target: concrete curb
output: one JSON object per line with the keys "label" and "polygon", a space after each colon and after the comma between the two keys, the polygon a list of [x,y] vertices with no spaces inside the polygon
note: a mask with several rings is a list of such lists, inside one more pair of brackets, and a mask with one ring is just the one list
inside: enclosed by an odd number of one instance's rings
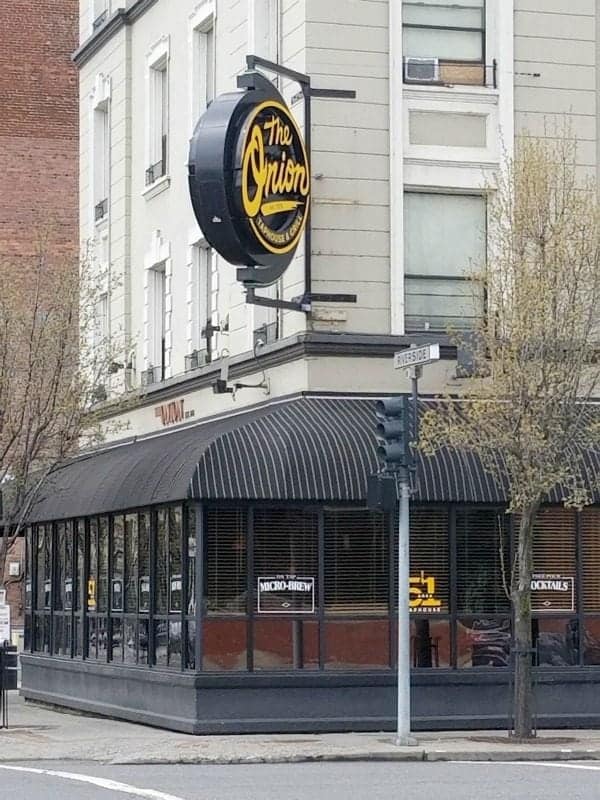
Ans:
{"label": "concrete curb", "polygon": [[197,756],[191,755],[174,758],[116,758],[107,763],[114,765],[163,765],[186,764],[224,765],[338,762],[448,762],[454,761],[469,762],[528,762],[551,761],[600,761],[600,750],[574,749],[555,750],[538,749],[525,751],[521,750],[491,751],[462,751],[458,750],[438,751],[424,750],[418,747],[409,751],[305,754],[253,756],[233,756],[229,757],[201,755]]}

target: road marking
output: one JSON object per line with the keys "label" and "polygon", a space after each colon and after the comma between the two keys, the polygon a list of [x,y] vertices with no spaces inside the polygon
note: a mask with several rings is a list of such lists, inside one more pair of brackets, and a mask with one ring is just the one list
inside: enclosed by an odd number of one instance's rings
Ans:
{"label": "road marking", "polygon": [[184,800],[183,798],[151,789],[146,789],[107,779],[92,776],[44,769],[14,766],[0,765],[0,770],[30,773],[35,774],[60,778],[67,780],[91,784],[110,791],[123,793],[132,795],[150,800]]}
{"label": "road marking", "polygon": [[507,761],[503,762],[495,761],[454,761],[449,763],[459,764],[463,765],[467,764],[477,766],[525,766],[550,767],[568,769],[575,769],[593,771],[600,771],[600,765],[571,763],[567,762],[521,761]]}

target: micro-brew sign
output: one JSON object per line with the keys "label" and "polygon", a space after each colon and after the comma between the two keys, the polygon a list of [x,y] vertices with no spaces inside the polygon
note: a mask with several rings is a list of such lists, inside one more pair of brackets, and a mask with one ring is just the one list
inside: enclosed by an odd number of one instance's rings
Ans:
{"label": "micro-brew sign", "polygon": [[192,205],[200,227],[208,243],[231,264],[254,268],[252,280],[245,281],[256,285],[269,285],[281,276],[291,261],[302,236],[308,217],[310,194],[310,173],[308,157],[300,130],[285,102],[272,83],[258,72],[244,74],[240,80],[242,90],[221,95],[213,101],[198,123],[191,142],[189,160],[189,182]]}
{"label": "micro-brew sign", "polygon": [[574,577],[555,574],[533,574],[531,582],[532,609],[536,611],[574,611],[575,607]]}
{"label": "micro-brew sign", "polygon": [[314,613],[315,608],[314,585],[314,577],[303,577],[292,575],[275,575],[275,576],[258,577],[258,589],[257,596],[259,613]]}

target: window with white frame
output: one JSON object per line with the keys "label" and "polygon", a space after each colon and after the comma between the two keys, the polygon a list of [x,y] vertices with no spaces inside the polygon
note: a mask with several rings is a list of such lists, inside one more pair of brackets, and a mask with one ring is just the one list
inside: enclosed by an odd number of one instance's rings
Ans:
{"label": "window with white frame", "polygon": [[186,359],[186,369],[193,369],[211,361],[216,355],[219,348],[218,289],[218,268],[215,251],[203,240],[193,245],[192,254],[190,290],[189,341],[190,352]]}
{"label": "window with white frame", "polygon": [[150,305],[149,310],[149,335],[148,368],[152,374],[150,382],[158,382],[165,379],[166,359],[166,285],[165,262],[155,265],[149,272]]}
{"label": "window with white frame", "polygon": [[149,141],[148,156],[149,162],[146,171],[146,185],[150,185],[167,174],[168,142],[168,59],[166,55],[149,67]]}
{"label": "window with white frame", "polygon": [[484,267],[486,257],[486,201],[484,196],[417,192],[405,192],[404,197],[404,254],[405,326],[407,331],[469,329],[483,312],[484,297],[468,276]]}
{"label": "window with white frame", "polygon": [[110,12],[110,4],[109,0],[91,0],[91,6],[92,28],[93,32],[99,29],[106,21]]}
{"label": "window with white frame", "polygon": [[110,156],[110,117],[109,100],[105,99],[95,106],[93,114],[94,126],[93,136],[94,202],[94,222],[99,222],[107,218],[109,207]]}
{"label": "window with white frame", "polygon": [[493,75],[486,75],[485,60],[485,0],[422,0],[418,2],[403,0],[403,21],[404,80],[408,83],[425,83],[468,84],[479,85],[491,82]]}
{"label": "window with white frame", "polygon": [[108,306],[109,300],[107,292],[102,292],[98,298],[96,305],[94,324],[94,345],[97,350],[106,346],[109,334],[109,310]]}
{"label": "window with white frame", "polygon": [[215,33],[213,13],[209,13],[193,28],[192,37],[192,124],[194,125],[215,97]]}

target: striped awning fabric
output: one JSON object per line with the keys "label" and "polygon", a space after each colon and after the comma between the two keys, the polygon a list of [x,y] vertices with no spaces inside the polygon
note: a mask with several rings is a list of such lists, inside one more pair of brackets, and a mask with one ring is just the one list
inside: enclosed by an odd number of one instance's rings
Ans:
{"label": "striped awning fabric", "polygon": [[[200,500],[231,500],[365,502],[368,477],[378,471],[375,430],[375,399],[346,396],[305,396],[274,402],[261,408],[112,446],[83,456],[62,466],[47,483],[30,516],[30,521],[49,521],[130,509],[193,498]],[[412,475],[414,495],[416,502],[505,503],[505,493],[475,455],[443,449],[430,458],[419,454],[416,472]],[[586,453],[590,475],[600,474],[600,456]],[[560,502],[559,490],[550,496],[550,502]]]}

